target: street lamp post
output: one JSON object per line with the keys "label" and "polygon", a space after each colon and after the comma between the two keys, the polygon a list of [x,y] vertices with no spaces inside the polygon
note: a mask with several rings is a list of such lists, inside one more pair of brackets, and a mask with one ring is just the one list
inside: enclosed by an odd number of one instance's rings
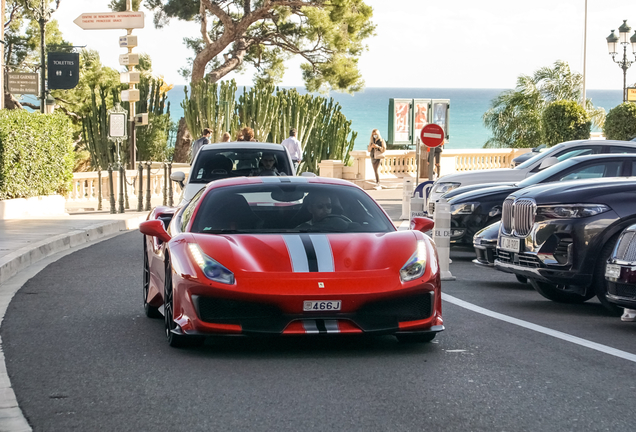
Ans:
{"label": "street lamp post", "polygon": [[[627,102],[626,83],[626,73],[628,68],[635,62],[627,60],[627,45],[631,43],[632,47],[632,51],[636,56],[636,33],[629,39],[629,34],[632,28],[627,24],[627,20],[623,20],[623,24],[619,28],[619,36],[616,36],[614,29],[607,38],[608,50],[614,62],[618,64],[623,71],[623,102]],[[619,42],[623,47],[623,55],[622,60],[617,61],[615,57],[618,53],[618,50],[617,46]]]}
{"label": "street lamp post", "polygon": [[46,94],[45,81],[46,77],[45,60],[45,27],[49,20],[50,21],[52,12],[54,11],[46,7],[44,0],[41,0],[39,8],[30,8],[36,21],[39,23],[40,31],[40,42],[41,60],[40,69],[41,77],[40,100],[40,112],[45,114]]}

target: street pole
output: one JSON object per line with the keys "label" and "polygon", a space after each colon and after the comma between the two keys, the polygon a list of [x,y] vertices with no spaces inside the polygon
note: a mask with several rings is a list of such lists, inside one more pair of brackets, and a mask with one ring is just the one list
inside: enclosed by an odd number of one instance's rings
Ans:
{"label": "street pole", "polygon": [[[136,162],[136,131],[135,126],[136,106],[136,102],[132,101],[130,103],[129,116],[130,130],[129,134],[130,140],[130,169],[134,169]],[[126,0],[126,10],[130,12],[132,9],[132,4],[131,0]],[[134,71],[134,66],[130,64],[127,68],[129,72]],[[129,83],[129,89],[135,89],[135,84]],[[129,54],[131,54],[134,48],[128,47],[127,49]],[[132,36],[132,29],[127,29],[127,34]]]}
{"label": "street pole", "polygon": [[4,107],[5,88],[4,81],[4,27],[5,5],[5,0],[0,0],[0,39],[3,48],[2,53],[0,56],[0,85],[2,90],[0,92],[0,110],[5,108]]}
{"label": "street pole", "polygon": [[45,29],[46,23],[50,20],[52,11],[45,8],[45,1],[41,0],[39,9],[33,9],[34,18],[36,19],[39,24],[40,30],[40,41],[41,61],[40,66],[41,70],[40,72],[41,76],[40,83],[40,112],[45,114],[46,92],[46,88],[45,83],[46,77],[45,54]]}
{"label": "street pole", "polygon": [[583,64],[582,87],[582,100],[581,104],[584,109],[586,109],[586,56],[587,34],[587,0],[585,0],[584,21],[584,36],[583,59]]}

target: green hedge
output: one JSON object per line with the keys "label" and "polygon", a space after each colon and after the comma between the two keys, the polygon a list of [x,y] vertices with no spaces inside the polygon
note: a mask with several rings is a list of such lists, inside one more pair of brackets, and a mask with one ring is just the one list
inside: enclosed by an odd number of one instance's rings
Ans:
{"label": "green hedge", "polygon": [[591,121],[588,113],[581,105],[574,101],[566,100],[560,100],[552,103],[547,106],[543,112],[542,117],[542,122],[544,138],[544,142],[548,145],[552,145],[571,140],[590,139]]}
{"label": "green hedge", "polygon": [[69,189],[73,174],[72,126],[68,117],[61,113],[43,115],[39,113],[30,113],[25,110],[0,110],[0,199],[25,198],[56,193],[65,194]]}
{"label": "green hedge", "polygon": [[606,139],[615,140],[630,140],[636,136],[636,103],[630,102],[623,103],[610,110],[606,117],[603,131]]}

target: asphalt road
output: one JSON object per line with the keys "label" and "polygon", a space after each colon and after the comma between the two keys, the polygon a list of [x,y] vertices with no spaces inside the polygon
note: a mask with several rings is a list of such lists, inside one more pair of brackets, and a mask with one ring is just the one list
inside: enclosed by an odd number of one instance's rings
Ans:
{"label": "asphalt road", "polygon": [[[392,337],[329,339],[210,339],[203,348],[182,350],[170,348],[165,341],[162,320],[147,319],[143,313],[141,299],[141,234],[135,232],[119,236],[62,258],[31,279],[16,295],[7,312],[1,330],[8,371],[21,408],[35,431],[214,431],[423,431],[619,431],[636,429],[633,407],[636,390],[636,362],[482,314],[444,301],[445,331],[431,344],[401,345]],[[474,266],[471,252],[453,251],[451,270],[457,281],[443,283],[444,293],[482,308],[636,355],[636,323],[624,323],[606,314],[595,300],[583,305],[561,305],[544,299],[527,285],[520,285],[513,276]]]}

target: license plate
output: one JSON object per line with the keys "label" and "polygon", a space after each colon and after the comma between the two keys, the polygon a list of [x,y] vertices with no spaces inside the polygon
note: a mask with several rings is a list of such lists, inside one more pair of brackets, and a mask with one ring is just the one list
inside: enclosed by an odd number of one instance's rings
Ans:
{"label": "license plate", "polygon": [[605,276],[609,278],[618,278],[620,277],[621,267],[618,265],[611,264],[607,264],[606,267],[605,272]]}
{"label": "license plate", "polygon": [[512,252],[520,252],[521,244],[521,239],[517,238],[509,237],[502,236],[501,239],[500,244],[500,248],[505,251]]}
{"label": "license plate", "polygon": [[303,311],[337,311],[341,309],[341,300],[330,300],[324,301],[303,301]]}

